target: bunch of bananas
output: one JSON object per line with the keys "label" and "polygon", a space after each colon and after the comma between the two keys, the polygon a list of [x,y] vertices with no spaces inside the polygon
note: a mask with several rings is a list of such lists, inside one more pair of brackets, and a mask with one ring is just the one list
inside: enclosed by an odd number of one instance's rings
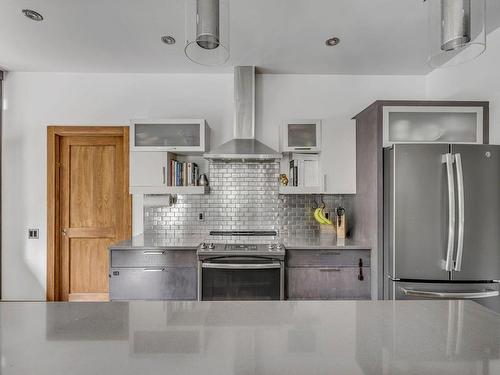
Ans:
{"label": "bunch of bananas", "polygon": [[322,225],[332,225],[332,221],[327,218],[322,208],[318,207],[320,208],[316,208],[314,212],[314,217],[317,222]]}

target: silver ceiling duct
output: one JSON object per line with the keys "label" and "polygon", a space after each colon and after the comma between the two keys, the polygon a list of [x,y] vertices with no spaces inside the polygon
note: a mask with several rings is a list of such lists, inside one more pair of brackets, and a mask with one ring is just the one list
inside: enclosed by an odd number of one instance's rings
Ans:
{"label": "silver ceiling duct", "polygon": [[229,0],[186,0],[186,38],[185,55],[192,61],[202,65],[211,66],[224,64],[229,58]]}
{"label": "silver ceiling duct", "polygon": [[429,63],[431,67],[436,68],[447,67],[457,65],[471,60],[483,53],[486,48],[486,29],[485,25],[486,15],[486,0],[423,0],[428,9],[429,47]]}
{"label": "silver ceiling duct", "polygon": [[219,47],[219,0],[197,0],[197,40],[196,38],[197,43],[201,48],[208,49],[214,49]]}
{"label": "silver ceiling duct", "polygon": [[471,0],[442,0],[441,5],[441,15],[442,19],[441,26],[441,49],[444,51],[450,51],[461,47],[471,41]]}

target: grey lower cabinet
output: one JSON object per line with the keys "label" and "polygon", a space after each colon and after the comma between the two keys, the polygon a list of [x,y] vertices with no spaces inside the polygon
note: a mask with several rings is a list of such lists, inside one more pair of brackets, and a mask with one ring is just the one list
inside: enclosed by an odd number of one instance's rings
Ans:
{"label": "grey lower cabinet", "polygon": [[197,263],[196,250],[130,250],[110,249],[110,276],[109,291],[111,300],[197,300]]}
{"label": "grey lower cabinet", "polygon": [[370,250],[341,250],[337,251],[323,250],[287,250],[286,280],[287,284],[287,298],[294,300],[323,300],[346,299],[371,299],[370,258]]}

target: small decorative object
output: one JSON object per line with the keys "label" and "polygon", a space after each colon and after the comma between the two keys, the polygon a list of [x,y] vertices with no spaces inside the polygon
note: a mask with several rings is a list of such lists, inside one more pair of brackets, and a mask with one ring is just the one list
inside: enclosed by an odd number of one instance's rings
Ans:
{"label": "small decorative object", "polygon": [[289,182],[287,175],[283,173],[284,174],[280,174],[279,179],[282,186],[287,186]]}
{"label": "small decorative object", "polygon": [[207,178],[206,174],[201,174],[198,180],[198,186],[209,186],[209,185],[208,176]]}
{"label": "small decorative object", "polygon": [[169,206],[172,206],[176,204],[177,202],[177,197],[178,196],[170,194],[172,195],[169,195]]}

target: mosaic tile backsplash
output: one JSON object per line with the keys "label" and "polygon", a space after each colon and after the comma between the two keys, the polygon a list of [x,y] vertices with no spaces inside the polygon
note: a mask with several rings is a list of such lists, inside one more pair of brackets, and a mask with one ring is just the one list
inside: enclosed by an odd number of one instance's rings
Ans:
{"label": "mosaic tile backsplash", "polygon": [[[146,196],[144,208],[144,231],[150,233],[184,235],[191,234],[203,236],[212,230],[276,230],[282,235],[302,237],[313,236],[320,234],[320,225],[313,219],[313,209],[316,200],[321,205],[321,197],[313,195],[279,195],[279,163],[275,162],[262,163],[210,162],[209,173],[210,193],[206,195],[179,195],[175,204],[169,206],[167,197],[161,196]],[[342,205],[348,212],[352,212],[352,195],[324,195],[323,199],[327,211]],[[199,219],[199,214],[203,214],[203,220]]]}

